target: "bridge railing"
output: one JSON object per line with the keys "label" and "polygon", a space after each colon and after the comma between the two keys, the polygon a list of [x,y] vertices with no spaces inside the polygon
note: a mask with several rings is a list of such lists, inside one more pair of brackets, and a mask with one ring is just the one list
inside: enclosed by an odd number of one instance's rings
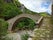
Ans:
{"label": "bridge railing", "polygon": [[41,16],[41,17],[36,23],[36,27],[40,27],[40,25],[41,25],[43,20],[43,16]]}

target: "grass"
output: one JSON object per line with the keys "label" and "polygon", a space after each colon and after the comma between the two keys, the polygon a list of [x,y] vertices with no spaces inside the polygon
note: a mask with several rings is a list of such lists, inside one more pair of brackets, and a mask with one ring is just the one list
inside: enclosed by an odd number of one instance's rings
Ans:
{"label": "grass", "polygon": [[28,40],[29,36],[29,34],[25,33],[27,34],[21,35],[21,40]]}

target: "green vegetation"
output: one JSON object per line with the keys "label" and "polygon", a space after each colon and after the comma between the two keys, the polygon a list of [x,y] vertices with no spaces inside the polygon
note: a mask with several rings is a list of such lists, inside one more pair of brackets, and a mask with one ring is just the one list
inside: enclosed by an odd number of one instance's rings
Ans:
{"label": "green vegetation", "polygon": [[42,16],[46,17],[50,16],[48,13],[44,12],[42,12],[38,13]]}
{"label": "green vegetation", "polygon": [[[0,0],[0,17],[6,19],[6,20],[11,18],[22,13],[21,10],[21,5],[18,0],[12,0],[15,2],[12,3],[11,1],[10,3],[3,1],[5,0]],[[33,12],[31,11],[26,8],[24,9],[25,13],[33,14],[37,14],[37,12]],[[40,15],[43,16],[47,16],[49,15],[45,12],[41,12]],[[39,15],[39,14],[38,13],[38,15]]]}
{"label": "green vegetation", "polygon": [[[17,1],[19,0],[15,0],[12,4],[11,2],[9,3],[4,2],[6,1],[0,0],[0,17],[6,19],[6,20],[11,18],[22,13],[20,9],[21,9],[21,4]],[[33,14],[37,14],[37,12],[33,12],[27,9],[27,8],[23,9],[25,10],[25,13]],[[47,16],[47,13],[43,12],[41,12],[40,15],[43,16]],[[39,15],[39,14],[38,13],[38,15]]]}
{"label": "green vegetation", "polygon": [[29,34],[25,33],[27,34],[21,35],[21,40],[28,40],[29,36]]}
{"label": "green vegetation", "polygon": [[9,33],[7,32],[8,30],[8,24],[4,19],[0,19],[0,40],[12,40],[9,38],[5,36]]}
{"label": "green vegetation", "polygon": [[5,3],[4,1],[0,1],[0,17],[6,19],[12,18],[13,17],[17,15],[22,13],[18,7],[17,7],[12,3]]}
{"label": "green vegetation", "polygon": [[[16,15],[18,15],[24,12],[21,11],[21,6],[22,4],[19,3],[18,0],[12,0],[12,2],[7,2],[6,0],[4,1],[4,0],[0,0],[0,40],[13,40],[13,39],[9,39],[9,38],[3,38],[4,36],[6,36],[7,33],[8,33],[7,30],[8,29],[8,23],[5,20],[8,20],[9,19],[15,17]],[[25,27],[26,29],[34,29],[35,23],[34,21],[28,18],[23,18],[16,25],[15,30],[16,28],[19,28],[19,29],[24,29]],[[48,35],[50,35],[50,30],[47,29],[43,30],[39,28],[37,30],[35,30],[35,37],[34,40],[39,40],[41,36],[41,37],[44,36],[45,37],[46,36],[47,37]],[[49,14],[45,12],[41,12],[39,14],[37,12],[33,12],[29,10],[27,8],[24,9],[25,13],[28,13],[28,14],[37,14],[46,17],[49,16]],[[28,40],[29,35],[27,33],[21,36],[21,40]],[[53,24],[53,18],[52,17],[50,22],[51,22],[51,24]],[[51,34],[53,30],[51,31]],[[4,20],[4,19],[6,19]],[[5,1],[6,1],[6,2]],[[2,19],[1,19],[2,18]],[[47,27],[48,28],[48,27]],[[37,37],[37,38],[36,38]]]}
{"label": "green vegetation", "polygon": [[8,24],[7,22],[2,19],[0,19],[0,39],[3,39],[1,38],[7,34]]}
{"label": "green vegetation", "polygon": [[34,21],[28,18],[24,18],[18,22],[16,26],[16,28],[21,28],[19,29],[25,28],[30,29],[34,29],[34,25],[35,25]]}
{"label": "green vegetation", "polygon": [[20,2],[17,0],[15,0],[15,5],[20,8],[21,6]]}

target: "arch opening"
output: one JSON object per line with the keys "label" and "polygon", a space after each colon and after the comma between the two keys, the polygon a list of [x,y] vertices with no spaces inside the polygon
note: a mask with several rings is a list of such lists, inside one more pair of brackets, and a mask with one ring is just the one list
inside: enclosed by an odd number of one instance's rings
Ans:
{"label": "arch opening", "polygon": [[[22,28],[29,29],[27,28],[31,29],[34,29],[35,23],[36,22],[32,21],[34,20],[27,17],[22,17],[18,19],[14,22],[14,23],[12,27],[12,31],[14,31],[16,29],[24,29]],[[35,19],[35,21],[36,21],[36,20]]]}

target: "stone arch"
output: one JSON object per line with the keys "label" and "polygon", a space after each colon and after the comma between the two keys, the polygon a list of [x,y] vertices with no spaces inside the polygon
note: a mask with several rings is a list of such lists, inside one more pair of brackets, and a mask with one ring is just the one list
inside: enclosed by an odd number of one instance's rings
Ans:
{"label": "stone arch", "polygon": [[[20,20],[27,18],[28,17],[22,17],[18,19],[17,19],[14,23],[11,30],[13,31],[15,28],[17,24],[17,22],[18,24]],[[30,18],[29,17],[29,19],[30,19]],[[31,18],[31,20],[32,20],[32,19]],[[35,19],[35,21],[36,21],[36,20]],[[35,23],[36,25],[36,22]]]}
{"label": "stone arch", "polygon": [[41,16],[37,14],[33,15],[29,14],[21,14],[19,15],[18,15],[15,17],[7,21],[9,24],[8,30],[11,31],[13,26],[15,25],[13,24],[17,22],[17,20],[19,20],[20,18],[24,18],[24,17],[32,19],[36,24],[36,20],[37,22],[39,20]]}

